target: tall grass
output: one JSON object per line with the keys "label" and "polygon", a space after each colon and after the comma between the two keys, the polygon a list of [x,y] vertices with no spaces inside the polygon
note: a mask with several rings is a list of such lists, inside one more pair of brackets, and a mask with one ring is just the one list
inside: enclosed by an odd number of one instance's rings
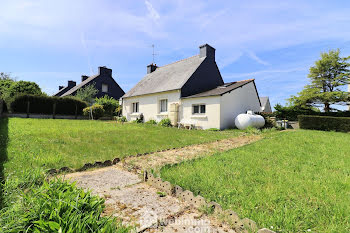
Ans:
{"label": "tall grass", "polygon": [[0,212],[0,231],[3,232],[96,232],[128,232],[129,229],[120,225],[115,218],[101,217],[101,214],[104,208],[104,200],[80,189],[67,181],[57,180],[46,181],[42,171],[36,170],[37,171],[26,172],[20,177],[12,177],[6,181],[4,185],[6,205]]}
{"label": "tall grass", "polygon": [[258,226],[271,228],[278,232],[350,232],[350,134],[346,133],[311,131],[300,130],[292,132],[284,132],[273,134],[258,142],[217,155],[183,163],[177,166],[166,167],[161,170],[161,176],[165,179],[202,195],[207,199],[219,202],[225,208],[229,208],[238,212],[241,217],[247,217],[257,221]]}

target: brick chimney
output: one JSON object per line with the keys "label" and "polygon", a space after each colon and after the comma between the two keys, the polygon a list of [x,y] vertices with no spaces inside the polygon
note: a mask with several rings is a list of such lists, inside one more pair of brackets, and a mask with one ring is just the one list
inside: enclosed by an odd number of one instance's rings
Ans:
{"label": "brick chimney", "polygon": [[200,51],[200,58],[206,57],[211,59],[215,60],[215,48],[214,48],[211,46],[207,44],[205,44],[200,46],[199,45]]}
{"label": "brick chimney", "polygon": [[59,86],[59,90],[62,90],[64,87],[65,86]]}
{"label": "brick chimney", "polygon": [[112,69],[110,69],[105,66],[98,67],[99,69],[99,75],[105,75],[112,76]]}
{"label": "brick chimney", "polygon": [[86,75],[82,75],[81,78],[81,82],[83,82],[90,77]]}
{"label": "brick chimney", "polygon": [[76,86],[76,82],[71,80],[69,82],[68,80],[68,85],[69,89],[70,89],[75,86]]}
{"label": "brick chimney", "polygon": [[151,73],[157,69],[157,68],[156,64],[153,64],[153,63],[147,66],[147,74]]}

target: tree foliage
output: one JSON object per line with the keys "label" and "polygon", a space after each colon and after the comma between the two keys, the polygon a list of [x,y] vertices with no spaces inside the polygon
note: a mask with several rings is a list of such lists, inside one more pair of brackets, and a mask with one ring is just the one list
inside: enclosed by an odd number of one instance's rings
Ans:
{"label": "tree foliage", "polygon": [[348,61],[350,57],[340,57],[340,49],[335,50],[331,50],[327,53],[321,53],[321,59],[317,60],[314,66],[310,67],[308,78],[310,79],[310,84],[306,85],[302,91],[296,96],[292,96],[290,100],[293,105],[304,107],[308,107],[312,106],[319,107],[323,107],[325,112],[328,112],[332,110],[330,106],[332,104],[337,104],[344,105],[348,103],[349,99],[349,93],[344,90],[344,86],[349,83],[350,71],[350,64]]}
{"label": "tree foliage", "polygon": [[95,96],[98,92],[98,90],[96,89],[94,84],[91,84],[79,89],[78,90],[76,95],[76,99],[77,98],[83,101],[87,102],[91,104],[94,102],[94,98]]}
{"label": "tree foliage", "polygon": [[117,110],[119,106],[119,102],[115,99],[106,95],[104,96],[99,98],[95,98],[95,103],[103,106],[103,108],[106,114],[110,116],[114,115],[119,110]]}
{"label": "tree foliage", "polygon": [[39,86],[39,85],[34,82],[24,81],[15,81],[11,79],[1,79],[0,82],[0,97],[5,100],[8,101],[17,95],[22,94],[42,95],[42,92]]}

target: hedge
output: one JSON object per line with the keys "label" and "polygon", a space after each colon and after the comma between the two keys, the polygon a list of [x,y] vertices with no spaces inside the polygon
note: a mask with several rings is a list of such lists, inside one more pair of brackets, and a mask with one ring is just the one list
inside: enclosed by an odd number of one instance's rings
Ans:
{"label": "hedge", "polygon": [[298,116],[298,117],[300,129],[305,129],[321,130],[325,131],[333,131],[350,132],[350,117],[341,117],[323,116],[319,116],[302,115]]}
{"label": "hedge", "polygon": [[10,104],[10,108],[13,113],[27,113],[28,103],[29,102],[29,113],[40,114],[54,114],[54,106],[55,108],[55,115],[82,115],[82,110],[87,107],[87,103],[71,97],[55,97],[39,95],[31,95],[25,94],[16,96]]}

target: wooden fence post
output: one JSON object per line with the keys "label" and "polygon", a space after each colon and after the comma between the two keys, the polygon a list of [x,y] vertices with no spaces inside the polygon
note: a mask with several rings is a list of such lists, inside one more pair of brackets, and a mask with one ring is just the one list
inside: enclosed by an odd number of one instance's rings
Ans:
{"label": "wooden fence post", "polygon": [[30,106],[30,102],[28,99],[27,104],[27,118],[29,118]]}
{"label": "wooden fence post", "polygon": [[54,102],[53,105],[53,119],[55,119],[56,106],[56,102]]}
{"label": "wooden fence post", "polygon": [[77,110],[77,104],[75,104],[75,119],[77,119],[77,112],[78,108]]}

